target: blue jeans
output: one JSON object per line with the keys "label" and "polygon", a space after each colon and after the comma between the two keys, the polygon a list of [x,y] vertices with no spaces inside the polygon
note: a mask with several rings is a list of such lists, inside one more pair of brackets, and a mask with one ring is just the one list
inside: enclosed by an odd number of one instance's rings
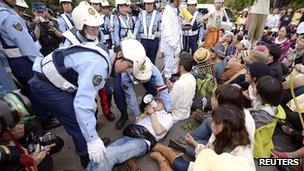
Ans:
{"label": "blue jeans", "polygon": [[[211,127],[212,119],[213,118],[209,117],[205,119],[200,126],[195,129],[190,133],[197,142],[201,144],[207,144],[209,139],[211,136],[212,132]],[[195,159],[195,150],[192,146],[188,145],[186,147],[186,152],[189,156],[191,159]]]}
{"label": "blue jeans", "polygon": [[124,136],[123,137],[119,139],[106,148],[107,152],[105,158],[99,163],[98,164],[91,161],[88,166],[85,170],[88,171],[94,170],[111,171],[113,168],[115,164],[120,164],[134,157],[138,157],[142,156],[147,153],[148,149],[148,146],[145,140],[141,139]]}
{"label": "blue jeans", "polygon": [[173,167],[174,171],[187,171],[189,166],[190,162],[186,160],[180,156],[181,157],[177,157],[173,162]]}

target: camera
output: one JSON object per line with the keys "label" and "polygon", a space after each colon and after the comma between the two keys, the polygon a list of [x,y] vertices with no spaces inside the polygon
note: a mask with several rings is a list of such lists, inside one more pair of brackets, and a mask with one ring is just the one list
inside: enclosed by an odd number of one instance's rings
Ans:
{"label": "camera", "polygon": [[31,142],[28,145],[27,149],[29,154],[31,154],[35,151],[37,144],[40,144],[42,146],[50,145],[57,142],[59,138],[54,135],[50,134],[46,134],[46,135],[40,137],[38,136],[32,136],[28,138],[28,142]]}

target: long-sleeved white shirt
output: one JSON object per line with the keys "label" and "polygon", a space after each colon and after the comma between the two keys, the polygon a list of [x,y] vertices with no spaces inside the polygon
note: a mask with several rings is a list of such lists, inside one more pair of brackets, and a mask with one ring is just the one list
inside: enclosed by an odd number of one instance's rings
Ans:
{"label": "long-sleeved white shirt", "polygon": [[194,77],[191,73],[185,73],[174,83],[173,88],[170,93],[171,101],[172,101],[171,110],[173,118],[174,123],[178,121],[183,120],[189,117],[191,111],[191,107],[195,93],[196,83],[196,81]]}
{"label": "long-sleeved white shirt", "polygon": [[181,48],[182,43],[182,39],[181,20],[179,19],[178,10],[178,9],[169,4],[167,4],[163,13],[162,17],[161,30],[162,30],[161,35],[161,42],[160,47],[162,52],[174,51],[175,50],[179,48]]}
{"label": "long-sleeved white shirt", "polygon": [[265,25],[272,29],[274,28],[278,28],[280,23],[280,18],[278,14],[272,15],[274,14],[269,14],[271,15],[268,15],[266,22],[266,23]]}

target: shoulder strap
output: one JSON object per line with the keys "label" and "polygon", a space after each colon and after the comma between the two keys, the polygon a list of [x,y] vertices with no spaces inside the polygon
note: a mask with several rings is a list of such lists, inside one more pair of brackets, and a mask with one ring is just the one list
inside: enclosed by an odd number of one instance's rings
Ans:
{"label": "shoulder strap", "polygon": [[66,15],[67,14],[61,14],[61,16],[67,25],[69,30],[70,29],[74,26],[73,25],[70,21]]}
{"label": "shoulder strap", "polygon": [[142,14],[143,28],[145,38],[146,37],[148,36],[148,32],[146,22],[146,18],[147,12],[145,11],[143,11]]}
{"label": "shoulder strap", "polygon": [[68,30],[62,34],[67,40],[71,42],[71,44],[76,45],[81,44],[81,42],[77,39],[76,35],[74,35],[72,31],[70,30],[72,29]]}
{"label": "shoulder strap", "polygon": [[156,11],[154,10],[152,14],[151,20],[149,25],[148,36],[148,37],[153,35],[153,29],[154,23],[156,16]]}
{"label": "shoulder strap", "polygon": [[193,25],[196,20],[198,13],[198,11],[195,11],[195,12],[192,19],[191,23],[192,27]]}

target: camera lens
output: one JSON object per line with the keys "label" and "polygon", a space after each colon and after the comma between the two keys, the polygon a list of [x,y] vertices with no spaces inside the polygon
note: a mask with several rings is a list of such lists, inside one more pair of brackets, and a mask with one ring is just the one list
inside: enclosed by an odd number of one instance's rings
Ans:
{"label": "camera lens", "polygon": [[49,145],[55,143],[57,138],[56,137],[56,136],[51,134],[47,134],[39,138],[41,146],[42,145]]}

